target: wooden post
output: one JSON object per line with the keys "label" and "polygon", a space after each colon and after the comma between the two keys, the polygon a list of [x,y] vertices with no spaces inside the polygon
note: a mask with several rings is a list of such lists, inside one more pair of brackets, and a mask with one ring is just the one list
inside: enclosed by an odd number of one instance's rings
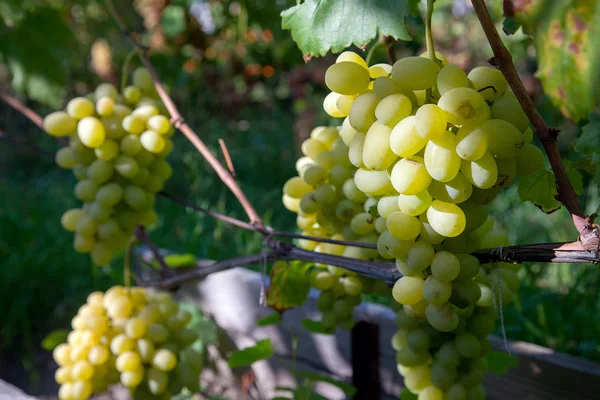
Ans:
{"label": "wooden post", "polygon": [[354,400],[380,400],[379,362],[379,326],[368,322],[357,322],[351,333],[352,382],[357,390]]}

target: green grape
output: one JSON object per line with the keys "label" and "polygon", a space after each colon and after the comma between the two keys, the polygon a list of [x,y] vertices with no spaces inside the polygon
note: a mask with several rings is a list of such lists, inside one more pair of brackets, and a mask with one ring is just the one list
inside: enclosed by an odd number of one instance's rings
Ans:
{"label": "green grape", "polygon": [[304,170],[302,177],[308,185],[313,186],[318,186],[326,181],[329,174],[325,169],[320,166],[316,165],[312,165]]}
{"label": "green grape", "polygon": [[469,199],[473,191],[473,187],[469,181],[465,178],[463,174],[459,172],[453,179],[448,182],[444,183],[434,180],[428,188],[429,193],[436,199],[446,202],[456,204],[461,203]]}
{"label": "green grape", "polygon": [[417,104],[417,100],[413,92],[403,87],[398,83],[388,77],[383,76],[376,78],[373,82],[373,91],[377,97],[381,100],[391,95],[396,94],[402,94],[408,97],[411,101],[413,107]]}
{"label": "green grape", "polygon": [[140,153],[142,146],[139,135],[129,134],[124,136],[120,144],[120,150],[123,155],[133,157]]}
{"label": "green grape", "polygon": [[342,187],[342,190],[345,197],[352,201],[356,203],[363,203],[367,198],[365,194],[358,189],[354,181],[354,179],[350,178],[345,181]]}
{"label": "green grape", "polygon": [[496,162],[498,170],[498,178],[494,186],[496,188],[502,188],[506,187],[512,183],[516,175],[516,171],[517,167],[515,158],[500,158],[496,158]]}
{"label": "green grape", "polygon": [[358,168],[364,167],[362,156],[363,156],[364,146],[366,135],[360,132],[356,132],[349,147],[348,156],[351,164]]}
{"label": "green grape", "polygon": [[139,170],[139,166],[134,158],[122,155],[120,155],[115,159],[114,164],[114,168],[116,172],[125,178],[131,179],[136,176]]}
{"label": "green grape", "polygon": [[45,131],[52,136],[57,137],[62,137],[70,135],[77,131],[77,120],[65,112],[61,111],[57,111],[47,115],[43,121],[43,126]]}
{"label": "green grape", "polygon": [[481,126],[474,127],[463,127],[459,129],[456,138],[456,152],[462,159],[470,161],[476,161],[485,155],[488,149],[488,136],[485,130],[484,131]]}
{"label": "green grape", "polygon": [[387,76],[391,73],[393,66],[385,63],[379,63],[381,64],[376,64],[369,67],[368,68],[371,79],[375,79],[382,76]]}
{"label": "green grape", "polygon": [[333,158],[333,154],[331,151],[328,151],[318,154],[317,159],[317,164],[318,164],[326,170],[329,171],[335,164],[335,162]]}
{"label": "green grape", "polygon": [[350,145],[354,136],[357,132],[350,124],[350,122],[349,117],[346,117],[343,122],[339,132],[339,135],[343,141],[346,146],[350,147]]}
{"label": "green grape", "polygon": [[426,190],[415,195],[410,195],[400,194],[398,197],[398,204],[400,211],[409,216],[417,216],[425,212],[426,212],[432,201],[432,197],[427,190]]}
{"label": "green grape", "polygon": [[119,95],[117,90],[115,86],[109,83],[102,83],[96,87],[94,94],[95,99],[97,100],[103,97],[108,97],[114,100],[116,100],[117,99]]}
{"label": "green grape", "polygon": [[334,276],[327,271],[323,270],[315,270],[310,276],[310,281],[311,285],[319,290],[330,290],[334,286],[336,281]]}
{"label": "green grape", "polygon": [[430,345],[430,337],[428,333],[425,329],[421,328],[409,331],[406,336],[406,342],[409,347],[413,351],[417,353],[428,352]]}
{"label": "green grape", "polygon": [[455,383],[447,390],[446,394],[447,400],[467,400],[467,393],[465,388],[459,383]]}
{"label": "green grape", "polygon": [[98,191],[96,197],[96,201],[101,205],[105,207],[111,207],[119,203],[123,197],[123,188],[117,183],[112,182],[102,186]]}
{"label": "green grape", "polygon": [[492,102],[501,98],[508,88],[508,84],[502,73],[497,69],[489,67],[476,67],[469,72],[468,77],[473,84],[475,89],[480,92],[484,99]]}
{"label": "green grape", "polygon": [[[519,131],[524,132],[529,128],[529,120],[519,102],[511,92],[507,92],[503,97],[495,101],[491,108],[492,118],[496,119],[500,119],[508,122],[515,126]],[[532,132],[530,132],[532,137]]]}
{"label": "green grape", "polygon": [[485,155],[476,161],[471,161],[463,160],[461,164],[461,170],[466,179],[474,186],[481,189],[489,189],[493,187],[497,181],[498,177],[498,169],[496,161],[490,152],[486,152]]}
{"label": "green grape", "polygon": [[144,371],[143,367],[139,367],[141,368],[131,371],[126,371],[121,373],[120,377],[120,381],[123,386],[130,388],[134,388],[140,385],[143,379],[144,375]]}
{"label": "green grape", "polygon": [[376,196],[385,194],[391,192],[394,188],[386,171],[371,171],[363,169],[358,169],[354,176],[354,182],[359,190],[366,194]]}
{"label": "green grape", "polygon": [[145,127],[145,123],[139,116],[133,115],[129,115],[123,118],[122,124],[122,128],[128,133],[136,135],[140,135],[144,131]]}
{"label": "green grape", "polygon": [[394,166],[391,173],[391,183],[398,193],[409,195],[417,194],[427,189],[431,182],[432,178],[428,173],[424,163],[424,159],[417,156],[413,156],[409,158],[404,158],[397,162]]}
{"label": "green grape", "polygon": [[481,353],[482,349],[481,344],[475,335],[471,333],[467,332],[463,332],[455,337],[454,342],[458,351],[463,357],[468,358],[473,358],[478,357]]}
{"label": "green grape", "polygon": [[388,231],[384,230],[380,235],[377,242],[377,246],[379,254],[383,257],[387,259],[406,257],[408,253],[410,246],[413,242],[405,241],[400,241]]}
{"label": "green grape", "polygon": [[516,175],[523,176],[530,175],[536,172],[542,168],[544,161],[545,157],[542,151],[537,147],[531,144],[524,144],[519,154],[516,159]]}
{"label": "green grape", "polygon": [[80,164],[78,164],[73,168],[73,172],[77,180],[84,180],[88,178],[87,173],[87,168],[84,166]]}
{"label": "green grape", "polygon": [[90,203],[89,209],[87,211],[90,216],[97,222],[104,222],[108,220],[110,216],[113,211],[114,210],[110,207],[105,206],[96,201],[97,202]]}
{"label": "green grape", "polygon": [[420,238],[424,241],[430,244],[441,244],[445,237],[436,232],[431,226],[427,218],[427,214],[424,213],[419,216],[419,218],[421,225],[421,229]]}
{"label": "green grape", "polygon": [[146,182],[143,187],[144,190],[151,193],[157,193],[161,190],[162,190],[164,186],[164,182],[161,178],[157,176],[151,175]]}
{"label": "green grape", "polygon": [[449,131],[444,131],[441,136],[428,142],[425,149],[424,159],[424,163],[428,173],[433,179],[442,182],[447,182],[455,178],[459,171],[461,164],[461,160],[456,151],[456,143],[454,134]]}
{"label": "green grape", "polygon": [[177,359],[174,353],[169,350],[163,348],[157,351],[156,352],[152,360],[152,366],[157,369],[166,372],[173,370],[177,364]]}
{"label": "green grape", "polygon": [[311,138],[319,140],[326,144],[330,148],[338,138],[338,129],[335,127],[327,127],[321,126],[313,129],[310,134]]}
{"label": "green grape", "polygon": [[409,347],[405,347],[401,349],[396,353],[396,362],[405,366],[417,366],[422,364],[426,362],[429,356],[429,352],[416,352],[412,351]]}
{"label": "green grape", "polygon": [[98,226],[97,231],[100,238],[106,240],[120,234],[120,228],[117,222],[113,220],[109,220],[99,225]]}
{"label": "green grape", "polygon": [[172,176],[173,172],[172,168],[168,162],[164,160],[158,160],[151,166],[150,170],[152,174],[157,176],[163,180],[167,180],[168,179]]}
{"label": "green grape", "polygon": [[345,222],[350,222],[354,216],[360,212],[360,206],[346,199],[340,201],[336,207],[335,211],[336,217]]}
{"label": "green grape", "polygon": [[134,185],[137,186],[141,186],[145,185],[148,181],[151,175],[147,168],[140,167],[137,175],[129,181]]}
{"label": "green grape", "polygon": [[501,246],[506,246],[510,244],[508,237],[508,233],[505,231],[500,229],[496,229],[486,232],[481,238],[481,245],[480,243],[481,248],[495,248]]}
{"label": "green grape", "polygon": [[374,220],[372,216],[368,213],[358,213],[351,219],[350,224],[351,229],[358,235],[364,235],[368,233],[373,232],[375,228],[374,225]]}
{"label": "green grape", "polygon": [[431,369],[426,365],[421,365],[410,368],[406,373],[404,377],[404,383],[407,389],[414,393],[419,392],[431,385]]}
{"label": "green grape", "polygon": [[478,285],[472,280],[469,279],[465,280],[454,280],[452,283],[452,294],[450,299],[451,303],[463,309],[475,305],[481,296],[481,290]]}
{"label": "green grape", "polygon": [[375,116],[380,123],[390,128],[393,128],[402,120],[411,115],[413,106],[411,100],[406,96],[399,93],[388,95],[377,104],[375,111]]}
{"label": "green grape", "polygon": [[336,320],[341,321],[347,318],[352,316],[354,306],[347,301],[347,297],[341,297],[334,301],[333,310],[336,316]]}
{"label": "green grape", "polygon": [[459,318],[456,312],[449,303],[446,303],[441,305],[431,304],[427,305],[425,314],[428,322],[435,329],[441,332],[450,332],[456,329],[459,323]]}
{"label": "green grape", "polygon": [[468,87],[468,80],[467,76],[463,70],[459,67],[455,65],[447,65],[442,68],[438,74],[437,79],[437,88],[441,96],[452,89],[462,87]]}
{"label": "green grape", "polygon": [[127,351],[122,353],[116,358],[116,362],[115,364],[116,368],[119,372],[132,371],[138,370],[142,365],[142,361],[140,355],[133,351]]}
{"label": "green grape", "polygon": [[161,115],[154,115],[149,118],[147,122],[147,127],[152,130],[162,135],[166,135],[169,131],[171,129],[171,125],[169,121],[165,116]]}
{"label": "green grape", "polygon": [[391,129],[378,121],[375,121],[368,130],[364,141],[362,159],[364,164],[367,169],[381,170],[385,170],[398,158],[391,150],[389,146],[390,140]]}
{"label": "green grape", "polygon": [[73,148],[69,147],[65,147],[60,149],[56,152],[55,159],[56,164],[60,167],[64,169],[71,169],[75,167],[78,163],[78,156],[76,152]]}
{"label": "green grape", "polygon": [[398,196],[385,196],[380,198],[377,202],[377,211],[380,216],[387,219],[392,212],[400,211],[398,199]]}
{"label": "green grape", "polygon": [[132,115],[134,115],[141,119],[144,123],[145,124],[146,124],[150,117],[160,114],[158,109],[155,105],[151,104],[145,104],[143,105],[138,105],[138,106],[132,113]]}
{"label": "green grape", "polygon": [[449,252],[445,251],[440,251],[435,254],[431,263],[431,270],[433,275],[439,280],[443,282],[449,282],[455,279],[458,275],[460,271],[460,262],[458,258],[453,254]]}
{"label": "green grape", "polygon": [[94,104],[88,99],[84,97],[76,97],[69,101],[66,108],[66,112],[72,117],[76,119],[82,119],[86,117],[93,116],[95,111],[94,108]]}
{"label": "green grape", "polygon": [[92,217],[86,214],[87,215],[83,215],[78,219],[75,230],[79,234],[89,236],[93,235],[96,231],[97,227],[96,223]]}
{"label": "green grape", "polygon": [[405,57],[394,63],[391,75],[392,79],[400,84],[405,88],[412,91],[417,90],[423,90],[431,88],[435,85],[438,71],[440,69],[435,62],[427,58],[421,57]]}
{"label": "green grape", "polygon": [[[302,143],[301,147],[302,153],[309,157],[313,160],[316,160],[318,155],[323,152],[328,151],[327,145],[323,142],[317,139],[309,138]],[[302,175],[302,172],[298,172]]]}
{"label": "green grape", "polygon": [[494,156],[501,157],[516,157],[520,148],[524,146],[524,140],[520,131],[513,125],[503,120],[497,119],[492,119],[483,122],[480,126],[487,136],[488,140],[488,149]]}
{"label": "green grape", "polygon": [[397,280],[392,289],[392,295],[395,301],[401,304],[412,305],[417,303],[423,299],[423,292],[424,280],[420,277],[404,276]]}
{"label": "green grape", "polygon": [[445,303],[449,300],[452,293],[452,286],[449,282],[445,282],[438,279],[433,275],[428,277],[425,281],[423,289],[423,293],[425,300],[432,304],[441,305]]}
{"label": "green grape", "polygon": [[434,249],[432,245],[422,240],[417,240],[410,248],[407,255],[407,261],[408,267],[413,273],[421,271],[428,267],[432,261],[435,253]]}
{"label": "green grape", "polygon": [[422,138],[416,130],[415,121],[415,116],[409,116],[400,121],[393,129],[390,136],[390,148],[395,154],[401,157],[410,157],[418,153],[427,144],[427,140]]}
{"label": "green grape", "polygon": [[105,161],[109,161],[115,158],[119,153],[119,146],[115,140],[108,139],[99,147],[94,150],[96,157],[100,159]]}
{"label": "green grape", "polygon": [[78,122],[77,127],[77,131],[79,138],[84,145],[90,148],[96,148],[101,146],[104,142],[106,138],[106,131],[104,126],[102,122],[98,119],[94,117],[85,117]]}
{"label": "green grape", "polygon": [[436,355],[436,363],[446,366],[448,368],[454,368],[458,367],[461,361],[461,356],[456,347],[453,341],[448,341],[442,344]]}
{"label": "green grape", "polygon": [[398,350],[401,348],[405,347],[407,344],[407,340],[406,340],[408,332],[407,330],[402,330],[403,329],[396,331],[396,332],[392,337],[391,343],[394,350]]}
{"label": "green grape", "polygon": [[[349,296],[357,296],[363,291],[363,287],[360,278],[355,276],[348,276],[343,279],[342,283],[345,291]],[[358,297],[358,303],[360,303],[360,297]]]}
{"label": "green grape", "polygon": [[[441,62],[441,65],[445,67],[446,66],[447,66],[449,62],[444,54],[438,51],[435,51],[435,55],[438,62]],[[432,58],[429,55],[428,51],[426,51],[421,54],[418,56],[430,59]]]}
{"label": "green grape", "polygon": [[325,82],[328,88],[334,92],[346,95],[354,95],[362,93],[366,90],[370,80],[369,72],[366,67],[349,61],[342,61],[332,65],[328,68],[325,74]]}
{"label": "green grape", "polygon": [[147,130],[141,134],[140,138],[140,142],[143,148],[150,152],[155,154],[160,152],[164,149],[165,145],[165,138],[155,131],[151,130]]}
{"label": "green grape", "polygon": [[474,335],[479,338],[485,338],[489,335],[494,332],[495,328],[495,321],[492,317],[482,314],[477,314],[477,313],[468,320],[467,327],[468,332]]}
{"label": "green grape", "polygon": [[335,203],[336,197],[336,191],[335,186],[327,184],[323,184],[316,188],[314,192],[314,198],[317,203],[322,206]]}
{"label": "green grape", "polygon": [[375,111],[380,99],[372,92],[367,92],[357,97],[353,103],[349,115],[349,120],[350,124],[356,131],[366,133],[370,127],[376,120]]}
{"label": "green grape", "polygon": [[97,184],[101,184],[109,180],[112,176],[114,172],[113,163],[98,159],[89,166],[87,170],[87,175],[89,179]]}
{"label": "green grape", "polygon": [[94,247],[95,241],[93,237],[80,234],[76,234],[74,238],[74,242],[73,246],[76,251],[82,253],[86,253],[91,251]]}
{"label": "green grape", "polygon": [[445,112],[441,108],[434,104],[425,104],[418,109],[415,115],[415,128],[421,137],[426,140],[434,140],[439,138],[446,132],[447,121]]}
{"label": "green grape", "polygon": [[407,215],[400,211],[396,211],[389,215],[386,221],[387,230],[393,235],[400,240],[414,240],[420,234],[420,223],[417,217]]}
{"label": "green grape", "polygon": [[123,99],[124,99],[126,103],[133,105],[137,104],[140,100],[142,95],[140,89],[134,86],[127,86],[123,91]]}
{"label": "green grape", "polygon": [[445,365],[441,363],[434,363],[432,366],[432,382],[435,387],[440,389],[445,390],[449,389],[456,380],[457,376],[457,371],[453,368],[449,368]]}
{"label": "green grape", "polygon": [[342,118],[348,115],[348,114],[341,111],[338,107],[338,102],[343,95],[338,94],[340,93],[330,92],[324,99],[323,104],[323,108],[328,115],[335,118]]}
{"label": "green grape", "polygon": [[147,92],[151,92],[154,88],[154,87],[151,75],[147,69],[142,67],[138,67],[138,68],[134,70],[132,77],[132,81],[135,87]]}
{"label": "green grape", "polygon": [[456,279],[470,279],[476,276],[479,271],[480,264],[477,258],[469,254],[455,254],[455,255],[459,261],[460,265],[460,271]]}
{"label": "green grape", "polygon": [[61,218],[61,224],[63,228],[69,231],[74,232],[77,224],[80,218],[86,214],[82,209],[75,208],[66,211]]}
{"label": "green grape", "polygon": [[115,103],[113,99],[105,96],[100,98],[96,101],[96,110],[99,116],[108,116],[112,114],[113,112],[114,107]]}
{"label": "green grape", "polygon": [[446,116],[449,123],[460,126],[469,125],[474,126],[490,118],[490,109],[482,96],[476,91],[470,88],[459,87],[448,91],[438,100],[438,106],[446,112]]}

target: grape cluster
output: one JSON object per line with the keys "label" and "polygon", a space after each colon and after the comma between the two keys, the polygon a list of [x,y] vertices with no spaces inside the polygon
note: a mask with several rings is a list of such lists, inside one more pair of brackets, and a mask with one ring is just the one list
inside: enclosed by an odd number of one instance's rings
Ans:
{"label": "grape cluster", "polygon": [[60,220],[64,228],[75,233],[73,246],[77,252],[90,253],[93,262],[99,266],[110,263],[114,253],[122,250],[138,225],[152,225],[158,218],[153,209],[156,193],[162,189],[165,181],[171,176],[172,170],[165,158],[173,148],[171,137],[175,131],[166,116],[160,114],[161,104],[157,97],[148,70],[139,67],[133,74],[133,85],[125,88],[121,95],[112,84],[103,83],[86,97],[76,97],[69,101],[65,110],[51,113],[44,118],[44,128],[51,135],[56,137],[69,136],[69,146],[60,149],[55,156],[56,162],[61,168],[72,169],[78,181],[74,190],[75,196],[84,203],[81,207],[67,210]]}
{"label": "grape cluster", "polygon": [[[483,399],[485,394],[481,383],[486,367],[485,355],[491,347],[487,337],[495,328],[496,310],[509,302],[519,285],[516,265],[502,263],[483,265],[470,253],[480,248],[497,248],[508,244],[507,232],[495,227],[485,205],[518,176],[532,174],[543,165],[543,154],[532,142],[533,136],[527,118],[500,71],[487,67],[477,67],[468,74],[448,62],[442,54],[436,52],[436,61],[426,56],[402,58],[393,65],[381,64],[370,66],[357,54],[345,51],[326,72],[325,83],[332,91],[324,100],[323,107],[330,116],[344,119],[337,131],[342,142],[332,133],[325,138],[321,131],[333,132],[334,128],[317,128],[302,147],[304,155],[297,163],[298,176],[284,186],[284,202],[290,210],[298,212],[298,227],[308,234],[376,243],[378,251],[375,255],[364,249],[300,242],[301,246],[329,253],[364,259],[392,259],[403,276],[392,287],[392,295],[400,307],[397,318],[399,329],[393,340],[399,367],[407,387],[423,400]],[[315,287],[324,289],[319,300],[324,320],[339,320],[347,304],[338,304],[339,314],[335,312],[335,294],[345,284],[353,288],[360,279],[349,273],[343,282],[318,271],[311,278]],[[353,178],[332,186],[336,193],[322,196],[320,185],[330,184],[333,178],[325,173],[343,168],[352,171]],[[360,199],[354,207],[344,207],[345,213],[337,212],[342,203]],[[305,163],[313,170],[324,170],[321,174],[306,174]],[[337,217],[344,216],[341,222],[330,218],[333,203]],[[337,156],[337,148],[347,148],[346,157]],[[328,267],[329,275],[335,275],[336,268]],[[342,299],[350,304],[358,301]]]}
{"label": "grape cluster", "polygon": [[55,374],[56,382],[60,384],[59,400],[86,400],[93,393],[105,392],[109,385],[120,383],[131,391],[135,399],[169,399],[186,387],[193,392],[199,391],[199,376],[203,366],[203,355],[191,345],[199,338],[196,331],[186,327],[192,318],[188,312],[181,310],[168,293],[147,293],[145,289],[115,286],[104,292],[91,293],[72,321],[73,330],[68,334],[68,342],[54,348],[53,356],[59,367]]}

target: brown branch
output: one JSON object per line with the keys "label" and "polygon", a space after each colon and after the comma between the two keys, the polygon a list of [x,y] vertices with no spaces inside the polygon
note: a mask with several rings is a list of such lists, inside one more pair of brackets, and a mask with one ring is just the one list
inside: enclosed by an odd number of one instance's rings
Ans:
{"label": "brown branch", "polygon": [[228,150],[224,141],[221,137],[218,140],[219,143],[229,171],[233,178],[236,178],[236,174],[233,163]]}
{"label": "brown branch", "polygon": [[[0,92],[0,99],[27,118],[37,126],[43,131],[45,131],[43,124],[43,117],[33,110],[24,104],[17,98],[5,92]],[[56,139],[63,145],[68,145],[68,141],[64,137],[60,137]]]}
{"label": "brown branch", "polygon": [[220,163],[216,157],[194,131],[187,125],[173,101],[164,88],[144,49],[128,29],[123,19],[117,11],[113,4],[112,0],[105,0],[111,13],[123,32],[137,49],[141,60],[145,67],[149,72],[152,78],[154,86],[162,101],[170,114],[174,127],[181,131],[186,137],[202,155],[216,172],[219,177],[236,197],[244,209],[249,218],[251,223],[259,226],[263,225],[262,220],[235,180],[226,168]]}
{"label": "brown branch", "polygon": [[138,225],[135,232],[135,236],[140,240],[146,243],[146,244],[150,249],[160,266],[160,272],[161,278],[166,279],[171,275],[171,270],[166,263],[159,250],[155,244],[147,234],[144,227],[140,225]]}
{"label": "brown branch", "polygon": [[385,46],[387,55],[391,65],[393,65],[397,60],[396,54],[394,49],[395,39],[389,36],[385,36],[384,39]]}
{"label": "brown branch", "polygon": [[490,15],[484,0],[472,0],[472,4],[494,54],[494,58],[490,62],[497,67],[503,74],[529,119],[536,134],[543,146],[555,175],[558,192],[558,200],[563,203],[571,215],[575,226],[580,233],[584,232],[589,226],[585,218],[585,214],[578,201],[577,196],[567,174],[557,147],[558,130],[547,125],[533,103],[522,83],[514,66],[511,54],[503,43]]}

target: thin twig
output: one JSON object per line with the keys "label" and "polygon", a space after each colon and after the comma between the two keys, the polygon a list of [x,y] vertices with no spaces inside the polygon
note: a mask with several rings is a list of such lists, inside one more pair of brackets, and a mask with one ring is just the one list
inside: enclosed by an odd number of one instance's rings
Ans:
{"label": "thin twig", "polygon": [[140,225],[138,225],[135,232],[135,236],[140,240],[146,243],[152,252],[155,258],[158,262],[160,266],[160,274],[163,279],[165,279],[171,274],[171,270],[166,263],[159,250],[155,244],[147,234],[144,227]]}
{"label": "thin twig", "polygon": [[386,47],[386,52],[389,60],[392,65],[397,61],[397,59],[394,47],[395,41],[395,39],[389,36],[384,36],[384,40]]}
{"label": "thin twig", "polygon": [[152,78],[154,86],[162,101],[170,114],[174,127],[181,131],[186,137],[202,155],[216,172],[219,177],[236,197],[244,209],[249,218],[251,223],[261,226],[263,225],[262,220],[236,181],[195,132],[187,125],[173,101],[163,86],[144,49],[128,29],[123,19],[117,11],[113,4],[112,0],[105,0],[112,15],[123,32],[138,50],[139,56],[146,69],[148,70]]}
{"label": "thin twig", "polygon": [[589,226],[585,219],[585,214],[578,201],[577,195],[570,181],[558,150],[557,145],[558,130],[550,127],[544,121],[527,92],[514,66],[511,54],[503,43],[495,26],[484,0],[472,0],[473,7],[493,51],[494,57],[490,62],[502,72],[515,95],[528,117],[537,136],[543,145],[556,178],[558,193],[558,200],[563,203],[572,216],[575,227],[581,234]]}
{"label": "thin twig", "polygon": [[228,150],[224,141],[221,137],[218,140],[219,143],[228,168],[230,173],[233,178],[237,178],[233,163]]}

